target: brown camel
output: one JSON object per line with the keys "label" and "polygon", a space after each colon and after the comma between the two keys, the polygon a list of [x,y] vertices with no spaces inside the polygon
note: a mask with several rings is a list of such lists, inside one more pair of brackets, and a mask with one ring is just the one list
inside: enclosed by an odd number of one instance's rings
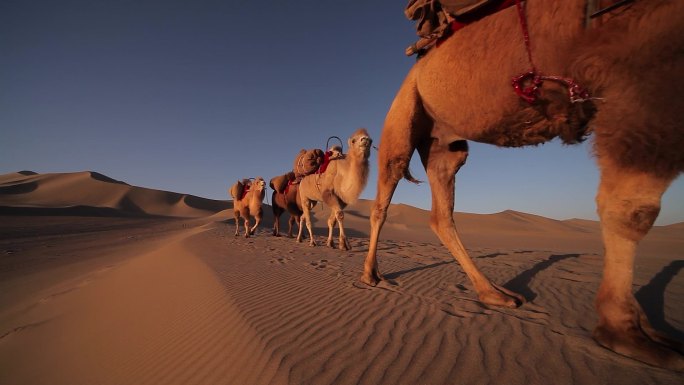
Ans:
{"label": "brown camel", "polygon": [[523,297],[491,282],[474,264],[460,240],[453,220],[455,174],[465,162],[468,152],[467,140],[506,146],[536,145],[560,136],[565,143],[576,143],[592,132],[594,149],[601,175],[597,201],[605,249],[605,265],[595,304],[599,320],[593,336],[598,343],[618,353],[657,366],[684,371],[684,357],[681,343],[666,337],[652,328],[632,292],[635,253],[638,242],[649,232],[659,212],[661,196],[670,184],[684,169],[684,129],[681,116],[684,106],[684,0],[636,1],[605,16],[601,26],[587,30],[583,24],[586,1],[576,0],[532,0],[525,3],[533,61],[544,74],[566,76],[588,90],[594,99],[571,104],[566,86],[553,81],[543,81],[537,100],[529,103],[516,96],[511,88],[511,78],[531,67],[522,37],[520,18],[515,6],[485,18],[459,31],[425,54],[410,70],[387,114],[381,138],[377,195],[371,214],[370,244],[361,281],[374,286],[383,278],[378,269],[377,256],[378,239],[395,188],[402,177],[414,181],[407,167],[416,149],[426,170],[432,194],[431,227],[466,272],[483,304],[516,308],[524,302]]}
{"label": "brown camel", "polygon": [[290,172],[289,174],[274,178],[270,181],[270,185],[273,190],[272,197],[272,207],[274,215],[274,224],[273,235],[280,237],[280,217],[287,211],[290,215],[288,222],[288,237],[292,238],[293,234],[292,230],[295,223],[300,227],[300,219],[303,212],[298,192],[298,184],[287,183],[282,189],[274,184],[276,178],[292,181],[294,178],[294,173]]}
{"label": "brown camel", "polygon": [[[262,202],[265,195],[265,183],[262,177],[258,177],[252,181],[245,179],[241,182],[234,184],[230,191],[234,202],[234,214],[236,229],[235,236],[239,236],[239,219],[241,215],[244,221],[245,235],[246,238],[253,234],[261,221],[263,215]],[[251,215],[255,218],[255,222],[254,226],[250,228],[249,219]],[[239,184],[243,184],[241,188],[236,188]]]}
{"label": "brown camel", "polygon": [[349,152],[342,157],[330,161],[325,172],[308,175],[302,179],[299,185],[299,192],[303,213],[297,239],[298,243],[302,241],[302,229],[305,222],[309,233],[311,246],[316,246],[311,226],[310,211],[315,202],[323,202],[332,210],[328,221],[329,230],[327,243],[328,247],[334,247],[333,236],[333,229],[336,222],[339,226],[339,249],[348,251],[350,247],[344,232],[343,220],[344,216],[343,210],[348,204],[354,204],[365,187],[368,179],[370,149],[372,144],[372,140],[365,129],[359,129],[348,139]]}

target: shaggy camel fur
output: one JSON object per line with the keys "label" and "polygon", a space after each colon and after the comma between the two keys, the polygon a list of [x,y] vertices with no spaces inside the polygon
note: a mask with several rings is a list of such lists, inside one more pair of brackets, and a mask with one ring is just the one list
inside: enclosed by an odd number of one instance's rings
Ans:
{"label": "shaggy camel fur", "polygon": [[272,194],[272,207],[274,215],[274,224],[273,235],[279,237],[280,235],[280,217],[287,211],[290,215],[288,222],[288,237],[293,238],[293,233],[292,229],[295,223],[300,227],[301,217],[303,213],[301,202],[298,191],[298,184],[289,185],[285,191],[281,192],[277,191],[271,183],[271,187],[275,189]]}
{"label": "shaggy camel fur", "polygon": [[[235,236],[239,236],[239,219],[242,215],[244,221],[245,235],[246,238],[253,234],[261,221],[263,215],[262,202],[265,195],[265,183],[262,177],[258,177],[249,183],[248,179],[245,187],[249,190],[240,197],[233,196],[234,204],[234,215],[236,228],[235,232]],[[251,215],[255,218],[255,222],[254,226],[250,228],[249,219]]]}
{"label": "shaggy camel fur", "polygon": [[575,143],[593,131],[594,149],[601,175],[597,201],[605,249],[605,265],[595,304],[599,320],[593,336],[599,344],[618,353],[657,366],[684,371],[683,345],[653,330],[633,294],[633,269],[637,244],[650,230],[659,212],[661,196],[670,184],[684,169],[684,129],[681,115],[684,103],[684,0],[637,1],[606,16],[601,26],[587,31],[583,25],[585,0],[534,0],[525,2],[534,63],[544,74],[570,77],[589,90],[595,99],[581,103],[570,103],[567,89],[552,81],[543,81],[538,101],[529,104],[515,95],[510,85],[512,77],[530,68],[522,38],[520,20],[515,6],[488,17],[459,31],[417,61],[406,77],[386,117],[379,150],[379,172],[377,194],[371,214],[370,244],[361,281],[373,286],[383,279],[378,269],[377,256],[378,239],[395,188],[402,177],[414,181],[408,170],[409,161],[416,149],[426,170],[432,194],[431,227],[466,272],[483,304],[516,308],[525,301],[523,297],[491,282],[474,264],[460,240],[453,220],[455,174],[466,161],[469,140],[504,146],[536,145],[560,136],[565,143]]}
{"label": "shaggy camel fur", "polygon": [[343,223],[344,214],[342,210],[348,205],[354,204],[365,187],[368,179],[370,149],[372,144],[372,140],[365,129],[359,129],[348,139],[349,152],[342,158],[331,160],[325,172],[321,174],[314,174],[304,177],[299,185],[299,193],[303,211],[302,222],[300,226],[297,241],[302,242],[302,229],[305,222],[310,238],[310,245],[315,247],[310,217],[310,211],[315,202],[323,202],[332,210],[328,220],[328,227],[329,231],[327,243],[328,247],[334,247],[333,236],[333,229],[336,222],[339,226],[339,249],[344,250],[349,250],[350,246],[345,235]]}

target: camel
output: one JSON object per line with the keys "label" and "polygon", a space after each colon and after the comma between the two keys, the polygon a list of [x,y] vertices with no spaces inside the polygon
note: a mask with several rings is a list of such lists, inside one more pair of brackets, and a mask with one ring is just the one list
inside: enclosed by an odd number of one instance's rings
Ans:
{"label": "camel", "polygon": [[[270,183],[271,188],[274,190],[272,194],[272,207],[274,215],[274,224],[273,235],[279,237],[280,235],[280,217],[287,211],[290,215],[288,222],[288,237],[293,238],[293,226],[295,223],[300,227],[300,219],[303,212],[301,202],[298,191],[298,184],[292,184],[288,183],[287,187],[281,192],[278,187],[274,185],[274,180],[277,178],[273,178]],[[287,174],[278,178],[294,179],[294,173],[289,173],[291,176]]]}
{"label": "camel", "polygon": [[[604,16],[600,26],[588,29],[584,26],[586,1],[577,0],[530,0],[520,8],[526,16],[531,48],[530,60],[521,32],[522,19],[517,5],[491,15],[460,30],[418,59],[404,80],[386,116],[380,142],[377,193],[370,217],[370,244],[360,281],[373,286],[383,279],[377,263],[378,240],[395,187],[402,178],[416,182],[407,167],[416,149],[426,172],[432,195],[430,226],[467,274],[481,302],[487,305],[513,308],[523,305],[525,298],[490,281],[472,261],[459,238],[453,218],[455,176],[469,154],[467,140],[509,147],[540,144],[559,136],[567,144],[577,143],[592,133],[594,152],[601,175],[596,199],[605,249],[603,275],[595,301],[598,323],[592,335],[597,343],[622,355],[653,365],[676,370],[684,370],[683,344],[653,330],[632,292],[633,270],[637,244],[650,230],[659,213],[661,197],[671,183],[684,169],[684,128],[681,117],[684,105],[684,0],[635,1]],[[568,88],[561,82],[544,80],[531,103],[516,96],[511,87],[511,78],[531,67],[532,60],[544,75],[559,75],[588,90],[591,97],[571,103]]]}
{"label": "camel", "polygon": [[[239,218],[242,217],[244,221],[245,237],[249,238],[255,231],[262,219],[263,214],[262,203],[265,193],[265,183],[262,177],[258,177],[251,181],[245,178],[242,182],[238,182],[232,186],[230,192],[234,202],[234,214],[236,230],[235,231],[235,236],[239,236]],[[251,215],[255,218],[255,222],[254,226],[250,228],[249,219]],[[240,183],[243,187],[236,188]]]}
{"label": "camel", "polygon": [[344,231],[343,221],[344,217],[343,210],[346,206],[355,203],[366,185],[368,177],[370,149],[372,144],[372,140],[365,129],[358,129],[348,140],[349,152],[342,157],[330,161],[325,172],[313,174],[304,177],[299,184],[299,194],[303,211],[302,219],[300,224],[297,241],[301,243],[303,225],[306,224],[310,239],[310,246],[316,246],[311,226],[310,212],[315,202],[323,202],[332,210],[327,222],[329,228],[327,243],[329,247],[334,248],[333,235],[333,229],[336,222],[339,226],[339,249],[344,250],[349,250],[350,246]]}

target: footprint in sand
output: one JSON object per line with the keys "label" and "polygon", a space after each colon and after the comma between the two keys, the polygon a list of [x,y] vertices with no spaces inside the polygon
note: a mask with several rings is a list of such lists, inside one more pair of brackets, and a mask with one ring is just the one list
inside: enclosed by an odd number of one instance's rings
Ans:
{"label": "footprint in sand", "polygon": [[292,256],[279,256],[281,257],[276,257],[269,260],[269,263],[274,264],[285,264],[293,260],[295,258]]}
{"label": "footprint in sand", "polygon": [[322,269],[327,267],[328,260],[324,259],[322,259],[318,261],[314,261],[310,262],[310,266],[311,266],[318,269],[318,268]]}

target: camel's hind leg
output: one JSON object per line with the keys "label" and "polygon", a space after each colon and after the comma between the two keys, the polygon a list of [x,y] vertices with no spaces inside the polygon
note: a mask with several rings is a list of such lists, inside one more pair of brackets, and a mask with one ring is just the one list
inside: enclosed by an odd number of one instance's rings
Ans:
{"label": "camel's hind leg", "polygon": [[600,344],[620,354],[654,365],[682,371],[684,367],[684,352],[682,342],[674,341],[655,331],[650,325],[642,309],[634,297],[632,291],[633,269],[637,245],[651,228],[659,212],[661,197],[674,177],[660,177],[643,172],[624,170],[604,158],[601,162],[602,175],[597,200],[605,248],[605,257],[603,277],[595,302],[600,322],[594,331],[594,338]]}
{"label": "camel's hind leg", "polygon": [[469,256],[458,235],[453,217],[454,207],[454,195],[455,175],[466,160],[468,152],[468,146],[466,141],[458,141],[448,144],[441,144],[435,138],[431,142],[422,144],[418,149],[426,170],[432,193],[432,205],[430,225],[433,230],[459,263],[473,284],[481,302],[491,305],[509,307],[517,307],[525,301],[523,297],[504,288],[493,284],[477,267]]}

